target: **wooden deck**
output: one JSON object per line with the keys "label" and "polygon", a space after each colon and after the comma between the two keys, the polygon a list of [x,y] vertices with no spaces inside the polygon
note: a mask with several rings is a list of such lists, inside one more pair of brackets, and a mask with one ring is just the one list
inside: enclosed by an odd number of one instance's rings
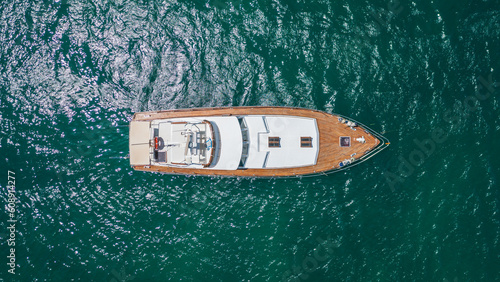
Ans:
{"label": "wooden deck", "polygon": [[[339,168],[339,163],[344,160],[350,159],[352,154],[356,153],[355,158],[357,159],[376,147],[381,142],[362,128],[358,126],[355,131],[346,125],[339,122],[338,117],[324,112],[313,110],[300,108],[278,107],[230,107],[226,108],[203,108],[172,110],[166,111],[136,113],[132,120],[148,120],[183,117],[211,116],[264,115],[289,115],[314,118],[316,119],[320,136],[318,157],[316,165],[303,167],[275,169],[254,169],[232,170],[192,169],[188,168],[157,166],[133,166],[135,170],[179,174],[214,175],[222,175],[252,177],[262,177],[287,176],[313,174],[333,170]],[[351,147],[340,147],[339,142],[339,136],[351,136]],[[363,144],[354,139],[364,136],[366,142]]]}

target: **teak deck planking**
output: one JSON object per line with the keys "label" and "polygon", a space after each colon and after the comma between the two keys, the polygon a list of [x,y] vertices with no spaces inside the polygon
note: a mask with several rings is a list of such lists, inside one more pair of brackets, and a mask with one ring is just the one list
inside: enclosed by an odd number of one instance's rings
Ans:
{"label": "teak deck planking", "polygon": [[[136,170],[178,174],[209,175],[243,176],[248,177],[258,176],[265,177],[301,175],[312,174],[329,171],[339,168],[339,163],[346,159],[350,159],[352,154],[356,153],[355,158],[357,159],[376,147],[380,141],[363,128],[359,126],[354,131],[346,125],[339,122],[338,117],[324,112],[313,110],[300,108],[280,107],[228,107],[226,108],[205,108],[185,109],[151,112],[144,112],[134,114],[133,120],[140,121],[171,118],[206,116],[227,116],[250,115],[286,115],[315,118],[317,123],[319,134],[319,148],[318,157],[316,165],[291,168],[269,169],[264,168],[258,169],[221,170],[205,169],[197,169],[177,167],[170,167],[154,165],[144,166],[133,166]],[[339,140],[340,136],[351,136],[351,147],[340,147]],[[363,144],[354,139],[364,136],[366,142]]]}

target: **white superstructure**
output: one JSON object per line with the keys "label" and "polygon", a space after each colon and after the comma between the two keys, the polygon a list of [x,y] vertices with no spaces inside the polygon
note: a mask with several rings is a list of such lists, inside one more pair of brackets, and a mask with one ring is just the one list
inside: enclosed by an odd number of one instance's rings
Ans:
{"label": "white superstructure", "polygon": [[243,115],[241,116],[214,116],[164,119],[149,121],[132,121],[130,128],[130,159],[132,165],[153,165],[224,170],[229,170],[263,168],[289,168],[316,165],[319,149],[319,134],[315,118],[273,115]]}
{"label": "white superstructure", "polygon": [[[318,130],[315,119],[310,118],[283,116],[245,116],[240,118],[243,131],[248,130],[248,136],[247,143],[248,150],[244,150],[243,168],[278,168],[307,166],[316,164],[318,149]],[[302,147],[301,138],[310,138],[312,146]]]}

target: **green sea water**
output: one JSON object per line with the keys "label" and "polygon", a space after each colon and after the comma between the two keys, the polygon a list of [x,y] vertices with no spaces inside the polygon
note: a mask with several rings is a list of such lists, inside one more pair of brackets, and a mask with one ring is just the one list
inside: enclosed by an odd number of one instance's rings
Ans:
{"label": "green sea water", "polygon": [[[11,1],[0,1],[0,257],[0,281],[500,281],[500,108],[500,2],[496,0],[379,1],[263,0],[71,1]],[[304,107],[349,116],[384,134],[391,142],[389,148],[362,164],[338,173],[311,177],[279,179],[175,176],[132,171],[128,159],[128,123],[133,112],[182,108],[252,105]]]}

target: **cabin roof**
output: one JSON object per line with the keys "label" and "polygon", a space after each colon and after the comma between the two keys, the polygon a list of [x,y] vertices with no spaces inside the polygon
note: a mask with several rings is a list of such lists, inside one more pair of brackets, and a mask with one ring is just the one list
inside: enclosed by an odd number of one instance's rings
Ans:
{"label": "cabin roof", "polygon": [[[246,168],[274,168],[310,166],[316,164],[319,147],[319,134],[315,118],[284,116],[273,116],[252,115],[242,117],[247,127],[249,139],[248,156],[244,166]],[[301,142],[302,137],[310,138],[311,142],[310,146],[305,147]]]}
{"label": "cabin roof", "polygon": [[225,117],[206,117],[205,119],[215,124],[214,130],[219,137],[216,147],[217,160],[214,166],[210,166],[209,169],[235,170],[238,168],[240,161],[242,149],[242,138],[240,125],[237,118],[233,116],[227,116]]}

